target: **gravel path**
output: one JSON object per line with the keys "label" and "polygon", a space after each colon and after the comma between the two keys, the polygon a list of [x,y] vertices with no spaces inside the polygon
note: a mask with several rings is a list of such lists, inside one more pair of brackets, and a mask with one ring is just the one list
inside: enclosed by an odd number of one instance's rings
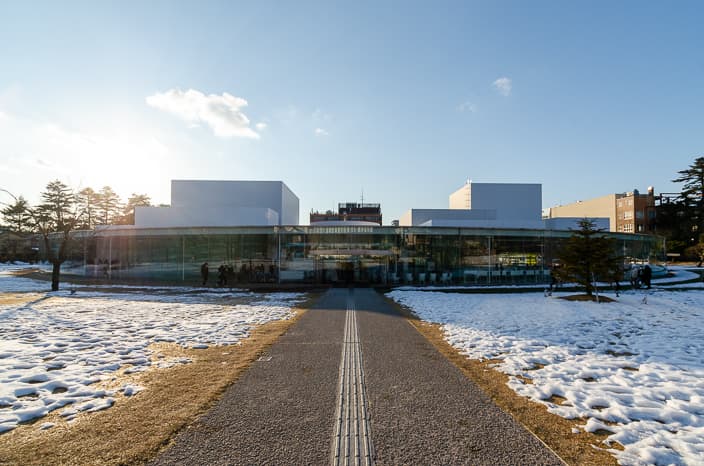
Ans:
{"label": "gravel path", "polygon": [[333,431],[340,359],[345,316],[345,300],[330,292],[322,297],[314,307],[306,312],[268,351],[269,361],[257,361],[225,393],[220,401],[193,425],[176,438],[174,445],[157,458],[154,464],[204,465],[265,464],[327,464],[330,457],[330,443]]}
{"label": "gravel path", "polygon": [[371,417],[371,431],[378,464],[560,465],[565,464],[508,414],[502,411],[472,382],[444,357],[376,292],[366,289],[354,290],[358,319],[359,333],[364,353],[365,378]]}
{"label": "gravel path", "polygon": [[366,382],[372,438],[377,464],[448,464],[559,465],[564,464],[540,442],[509,416],[498,408],[470,381],[428,342],[378,294],[370,289],[332,289],[269,349],[270,361],[258,361],[229,389],[215,406],[175,440],[174,444],[155,460],[155,464],[328,464],[330,460],[341,349],[348,294],[353,293]]}

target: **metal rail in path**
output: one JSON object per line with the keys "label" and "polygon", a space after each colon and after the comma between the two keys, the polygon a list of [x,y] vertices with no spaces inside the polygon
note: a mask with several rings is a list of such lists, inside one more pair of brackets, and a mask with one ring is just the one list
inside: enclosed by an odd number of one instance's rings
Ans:
{"label": "metal rail in path", "polygon": [[369,425],[362,359],[361,345],[358,335],[353,289],[350,289],[347,299],[347,306],[338,385],[338,401],[336,411],[336,420],[331,457],[331,465],[374,465],[374,456]]}

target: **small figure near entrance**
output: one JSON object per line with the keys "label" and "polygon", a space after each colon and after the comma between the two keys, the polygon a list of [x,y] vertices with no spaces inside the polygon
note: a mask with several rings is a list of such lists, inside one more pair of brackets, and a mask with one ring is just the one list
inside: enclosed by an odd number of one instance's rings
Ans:
{"label": "small figure near entrance", "polygon": [[652,270],[650,266],[647,264],[643,267],[641,278],[642,282],[646,287],[647,289],[651,289]]}
{"label": "small figure near entrance", "polygon": [[227,270],[225,265],[221,264],[218,269],[218,278],[217,285],[221,287],[227,285]]}
{"label": "small figure near entrance", "polygon": [[207,262],[203,263],[200,269],[201,276],[202,280],[202,286],[206,286],[208,279],[209,271]]}
{"label": "small figure near entrance", "polygon": [[640,267],[633,265],[630,272],[630,281],[632,288],[639,288],[640,286],[641,274],[642,273]]}

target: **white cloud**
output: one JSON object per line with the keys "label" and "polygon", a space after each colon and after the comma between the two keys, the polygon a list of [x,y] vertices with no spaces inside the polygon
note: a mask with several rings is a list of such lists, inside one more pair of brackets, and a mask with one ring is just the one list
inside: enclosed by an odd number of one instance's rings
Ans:
{"label": "white cloud", "polygon": [[268,125],[266,123],[262,122],[259,122],[254,126],[258,129],[256,130],[262,131],[266,129]]}
{"label": "white cloud", "polygon": [[315,128],[314,133],[319,136],[327,136],[330,134],[325,130],[324,129],[317,127],[319,128]]}
{"label": "white cloud", "polygon": [[257,139],[261,136],[249,127],[250,121],[241,109],[249,104],[246,100],[232,95],[226,92],[221,95],[210,94],[206,95],[199,91],[191,89],[184,92],[178,89],[171,89],[163,93],[157,93],[146,98],[147,104],[155,108],[171,113],[192,124],[204,123],[211,127],[215,135],[222,138],[236,137]]}
{"label": "white cloud", "polygon": [[495,89],[502,95],[507,97],[511,94],[512,88],[512,79],[505,77],[501,77],[496,79],[492,84]]}
{"label": "white cloud", "polygon": [[464,102],[458,106],[458,110],[461,112],[466,112],[475,113],[477,110],[477,105],[469,101],[465,101],[467,102]]}

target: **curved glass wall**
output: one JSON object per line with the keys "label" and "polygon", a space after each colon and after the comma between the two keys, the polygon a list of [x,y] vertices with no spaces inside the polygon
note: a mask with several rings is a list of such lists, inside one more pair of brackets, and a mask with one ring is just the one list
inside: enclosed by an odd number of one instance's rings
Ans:
{"label": "curved glass wall", "polygon": [[[228,266],[228,284],[263,282],[406,284],[527,284],[548,282],[550,266],[556,261],[562,243],[574,233],[569,231],[427,227],[298,226],[292,227],[173,228],[157,229],[111,228],[83,234],[72,250],[72,268],[66,272],[92,276],[199,283],[201,264],[209,262],[211,284],[217,280],[217,270],[220,265]],[[616,239],[617,253],[630,261],[645,261],[662,255],[661,242],[655,236],[632,234],[606,233]]]}

